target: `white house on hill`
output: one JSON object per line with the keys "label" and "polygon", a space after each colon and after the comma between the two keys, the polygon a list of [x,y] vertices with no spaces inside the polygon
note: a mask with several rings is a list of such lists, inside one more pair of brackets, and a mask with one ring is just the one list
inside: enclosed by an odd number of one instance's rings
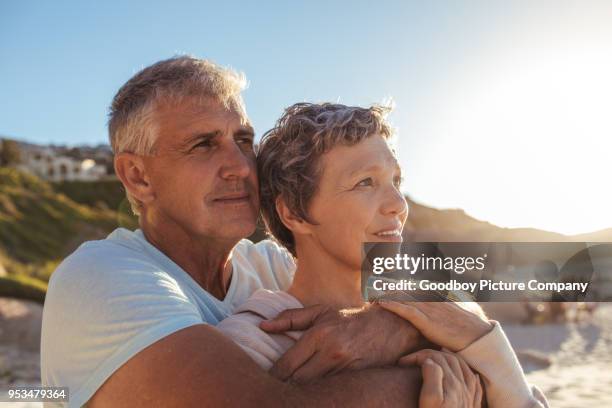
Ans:
{"label": "white house on hill", "polygon": [[107,174],[106,167],[95,162],[91,159],[78,160],[71,157],[57,155],[53,149],[46,147],[22,149],[20,169],[30,172],[44,179],[55,182],[64,181],[95,181],[105,177]]}

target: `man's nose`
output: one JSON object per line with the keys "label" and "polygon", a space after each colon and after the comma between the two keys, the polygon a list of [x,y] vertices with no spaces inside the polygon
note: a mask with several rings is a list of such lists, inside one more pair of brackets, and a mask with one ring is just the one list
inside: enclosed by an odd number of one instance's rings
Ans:
{"label": "man's nose", "polygon": [[381,213],[384,215],[401,216],[405,216],[408,212],[408,205],[405,198],[401,192],[394,186],[386,189],[383,203],[381,207]]}
{"label": "man's nose", "polygon": [[234,179],[232,178],[242,179],[247,178],[250,174],[252,170],[254,158],[249,156],[235,143],[231,143],[226,146],[222,160],[221,177],[225,179]]}

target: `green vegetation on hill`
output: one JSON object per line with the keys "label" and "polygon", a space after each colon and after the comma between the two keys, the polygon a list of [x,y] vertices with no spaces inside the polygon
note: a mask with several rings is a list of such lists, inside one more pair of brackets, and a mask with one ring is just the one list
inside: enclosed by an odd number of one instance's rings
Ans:
{"label": "green vegetation on hill", "polygon": [[24,275],[10,275],[6,277],[0,277],[0,297],[7,297],[31,300],[41,303],[44,303],[45,296],[47,288],[47,284],[41,280]]}
{"label": "green vegetation on hill", "polygon": [[[125,211],[116,211],[117,208],[126,207],[119,202],[119,195],[111,193],[106,197],[107,192],[113,191],[113,185],[108,182],[95,182],[84,185],[71,185],[58,188],[31,175],[9,168],[0,168],[0,264],[4,265],[9,277],[22,277],[11,282],[13,286],[21,284],[31,285],[32,281],[24,278],[25,276],[45,282],[60,261],[84,241],[102,238],[119,225],[131,228],[136,228],[135,219]],[[87,204],[101,202],[105,205],[89,206],[75,202],[68,194]],[[8,284],[4,279],[0,284],[5,290]],[[66,194],[59,192],[63,188]]]}
{"label": "green vegetation on hill", "polygon": [[125,202],[125,191],[120,181],[115,179],[92,182],[78,181],[66,181],[52,184],[54,190],[65,195],[74,201],[78,203],[93,207],[102,207],[118,211]]}

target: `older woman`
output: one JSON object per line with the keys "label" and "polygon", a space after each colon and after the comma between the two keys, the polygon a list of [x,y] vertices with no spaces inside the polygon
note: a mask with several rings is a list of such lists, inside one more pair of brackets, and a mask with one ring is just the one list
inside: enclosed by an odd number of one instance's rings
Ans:
{"label": "older woman", "polygon": [[[408,214],[407,204],[400,190],[401,170],[388,142],[393,133],[385,119],[388,109],[378,106],[363,108],[332,104],[315,104],[301,103],[289,107],[273,129],[264,135],[258,155],[258,165],[263,218],[271,235],[296,257],[297,267],[292,285],[287,292],[258,291],[217,327],[237,342],[258,364],[267,369],[296,342],[302,333],[268,334],[259,328],[261,321],[274,317],[284,310],[320,304],[338,308],[362,305],[361,282],[362,242],[401,242],[401,233]],[[527,385],[520,366],[498,323],[489,321],[479,314],[450,303],[413,304],[385,303],[383,307],[409,320],[431,341],[443,347],[444,351],[422,350],[402,358],[399,364],[417,364],[423,367],[424,383],[420,400],[422,406],[480,406],[480,380],[467,365],[471,365],[483,379],[489,407],[510,407],[546,406],[545,397]]]}

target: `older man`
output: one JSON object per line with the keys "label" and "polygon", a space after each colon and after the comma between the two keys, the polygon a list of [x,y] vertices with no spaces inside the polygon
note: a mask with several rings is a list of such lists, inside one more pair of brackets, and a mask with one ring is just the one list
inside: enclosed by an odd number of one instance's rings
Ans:
{"label": "older man", "polygon": [[[313,308],[301,314],[290,314],[267,328],[272,331],[314,325],[296,350],[315,349],[327,356],[320,367],[312,367],[309,372],[341,372],[306,385],[284,382],[261,370],[240,348],[213,327],[258,288],[281,290],[288,288],[294,267],[291,256],[268,240],[255,245],[244,238],[254,232],[259,209],[252,131],[240,95],[245,80],[241,75],[203,60],[180,56],[154,64],[135,75],[119,91],[112,104],[109,127],[116,172],[139,219],[139,231],[117,230],[103,240],[84,243],[58,267],[51,279],[44,309],[41,350],[43,385],[69,387],[71,406],[158,406],[333,405],[411,405],[418,399],[419,375],[414,369],[376,368],[393,362],[416,346],[418,336],[413,327],[395,315],[374,305],[350,316]],[[309,364],[299,350],[286,357],[276,369],[279,377],[286,378],[300,365]],[[343,367],[365,369],[341,373]]]}

